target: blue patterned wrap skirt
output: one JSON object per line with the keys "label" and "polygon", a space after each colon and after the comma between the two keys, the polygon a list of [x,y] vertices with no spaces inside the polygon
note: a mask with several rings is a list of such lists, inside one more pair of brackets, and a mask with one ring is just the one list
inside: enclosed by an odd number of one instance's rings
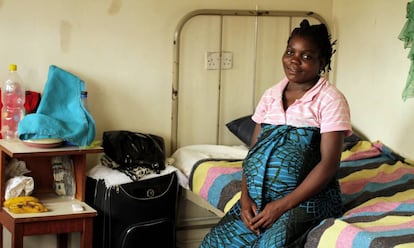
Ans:
{"label": "blue patterned wrap skirt", "polygon": [[[283,197],[290,193],[301,183],[320,160],[320,142],[321,138],[320,129],[315,127],[296,127],[284,125],[279,126],[264,124],[257,142],[250,150],[243,163],[243,169],[248,189],[249,195],[256,204],[258,211],[262,210],[267,203]],[[276,247],[303,247],[304,242],[308,231],[322,220],[329,217],[338,217],[343,213],[339,185],[335,177],[322,191],[296,207],[286,212],[269,228],[264,230],[258,235],[250,231],[244,224],[240,216],[241,209],[240,202],[236,203],[226,214],[222,219],[205,237],[200,247],[205,248],[215,247],[219,248],[260,247],[265,248]]]}

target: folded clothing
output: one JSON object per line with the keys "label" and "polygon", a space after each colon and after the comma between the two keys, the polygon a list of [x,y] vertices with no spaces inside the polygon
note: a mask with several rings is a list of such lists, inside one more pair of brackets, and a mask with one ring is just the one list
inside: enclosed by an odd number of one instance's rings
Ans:
{"label": "folded clothing", "polygon": [[25,116],[18,125],[18,135],[21,140],[53,138],[59,138],[78,146],[86,146],[91,144],[95,138],[96,132],[95,122],[92,116],[82,103],[81,96],[81,92],[85,90],[85,83],[78,77],[52,64],[49,68],[48,78],[44,89],[42,98],[36,112]]}

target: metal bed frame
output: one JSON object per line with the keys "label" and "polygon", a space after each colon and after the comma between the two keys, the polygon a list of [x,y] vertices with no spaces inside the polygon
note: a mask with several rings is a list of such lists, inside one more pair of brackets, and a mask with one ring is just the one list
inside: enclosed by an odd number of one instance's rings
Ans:
{"label": "metal bed frame", "polygon": [[[257,18],[262,16],[279,17],[290,17],[290,28],[292,28],[292,19],[296,17],[311,17],[326,25],[328,27],[324,18],[314,12],[308,11],[285,11],[263,10],[235,10],[227,9],[229,10],[211,9],[202,9],[200,10],[196,10],[189,13],[182,17],[178,23],[174,34],[173,47],[173,70],[172,93],[172,114],[171,118],[172,122],[171,131],[171,142],[170,147],[171,151],[175,151],[177,147],[178,119],[178,106],[179,98],[178,96],[180,80],[179,70],[180,62],[180,52],[182,29],[188,21],[197,16],[217,16],[221,17],[221,24],[223,21],[223,17],[228,16],[251,16],[256,17],[255,36],[255,41],[257,46],[257,40],[258,24]],[[252,77],[253,85],[255,84],[255,77]],[[220,34],[222,33],[222,25],[221,27]],[[221,34],[220,36],[220,44],[221,42]],[[254,56],[256,59],[256,54]]]}

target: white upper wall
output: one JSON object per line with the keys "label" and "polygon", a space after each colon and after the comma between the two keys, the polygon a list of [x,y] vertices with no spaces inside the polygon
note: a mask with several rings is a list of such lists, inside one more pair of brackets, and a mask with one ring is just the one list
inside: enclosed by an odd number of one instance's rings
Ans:
{"label": "white upper wall", "polygon": [[407,79],[410,63],[407,57],[409,49],[404,49],[404,43],[397,38],[406,20],[406,5],[408,1],[404,0],[333,0],[333,35],[338,41],[333,81],[345,94],[351,107],[351,113],[354,126],[365,134],[372,140],[379,140],[401,154],[414,159],[414,151],[411,146],[414,139],[414,99],[409,99],[404,102],[401,97]]}
{"label": "white upper wall", "polygon": [[311,10],[318,13],[328,20],[331,18],[331,0],[312,0],[308,1],[298,0],[285,1],[265,0],[260,1],[242,0],[209,0],[178,0],[174,1],[156,0],[108,0],[104,1],[88,0],[73,0],[69,1],[59,0],[2,0],[0,4],[0,28],[2,35],[0,42],[0,79],[4,80],[9,62],[18,64],[20,73],[30,90],[42,91],[47,78],[49,64],[54,64],[83,78],[87,85],[90,109],[97,123],[97,139],[101,139],[103,130],[124,129],[155,133],[164,137],[168,146],[171,129],[171,99],[173,39],[175,29],[180,19],[188,13],[197,9],[255,9],[257,4],[259,9],[290,10]]}
{"label": "white upper wall", "polygon": [[324,17],[330,25],[334,38],[338,39],[337,53],[334,58],[335,65],[331,79],[349,98],[354,125],[371,139],[378,139],[406,155],[414,158],[414,152],[410,151],[409,143],[414,137],[411,127],[413,119],[413,98],[403,102],[400,97],[406,81],[410,61],[406,58],[408,51],[403,49],[403,44],[397,37],[405,21],[405,7],[408,0],[293,0],[289,1],[277,0],[225,0],[181,0],[173,1],[151,0],[109,0],[105,1],[87,0],[36,0],[2,0],[0,4],[0,26],[3,35],[0,41],[0,80],[4,79],[9,63],[17,63],[21,74],[29,89],[41,92],[46,81],[49,65],[54,64],[79,76],[87,83],[90,107],[97,124],[97,139],[101,139],[102,131],[112,129],[127,129],[154,133],[164,136],[168,145],[170,132],[173,35],[177,24],[184,15],[196,9],[255,9],[257,4],[259,9],[288,10],[312,10]]}

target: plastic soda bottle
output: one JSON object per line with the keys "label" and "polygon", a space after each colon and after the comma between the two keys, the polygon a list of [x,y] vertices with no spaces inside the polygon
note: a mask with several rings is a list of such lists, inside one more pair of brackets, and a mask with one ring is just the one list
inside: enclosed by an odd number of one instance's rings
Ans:
{"label": "plastic soda bottle", "polygon": [[25,90],[20,76],[17,71],[17,65],[10,63],[8,76],[2,88],[2,104],[3,104],[1,116],[1,122],[2,126],[1,130],[2,138],[5,139],[14,139],[18,138],[17,131],[18,125],[21,119],[24,117],[25,113],[24,102],[25,104]]}

